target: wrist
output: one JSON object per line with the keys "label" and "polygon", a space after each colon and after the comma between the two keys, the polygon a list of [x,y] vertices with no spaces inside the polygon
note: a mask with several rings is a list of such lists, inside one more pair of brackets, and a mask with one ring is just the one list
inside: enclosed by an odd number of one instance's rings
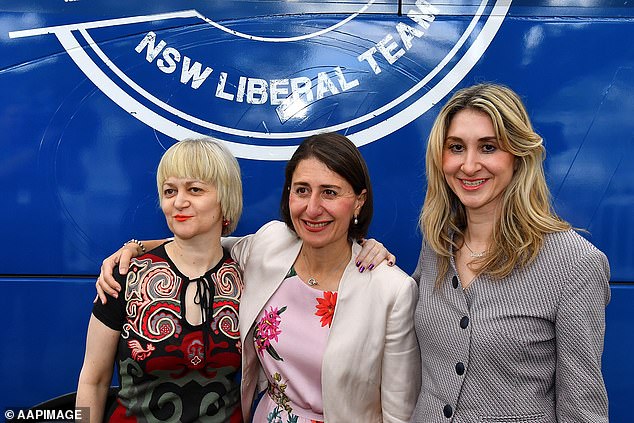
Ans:
{"label": "wrist", "polygon": [[123,247],[126,247],[130,245],[137,249],[136,250],[137,255],[140,255],[146,253],[146,249],[144,245],[140,240],[134,239],[129,239],[131,240],[127,241],[123,244]]}

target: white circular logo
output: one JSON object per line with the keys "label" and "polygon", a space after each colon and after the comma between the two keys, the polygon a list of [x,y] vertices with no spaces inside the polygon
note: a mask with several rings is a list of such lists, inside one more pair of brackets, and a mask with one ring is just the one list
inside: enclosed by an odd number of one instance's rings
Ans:
{"label": "white circular logo", "polygon": [[510,7],[510,0],[485,0],[474,6],[448,6],[432,1],[418,0],[399,15],[387,14],[372,0],[352,13],[277,15],[247,19],[215,21],[208,11],[187,10],[147,16],[133,16],[11,32],[11,38],[55,35],[67,53],[81,70],[102,92],[134,118],[176,140],[190,137],[213,136],[223,140],[237,157],[262,160],[287,160],[301,139],[318,132],[341,131],[359,146],[381,139],[418,118],[449,93],[478,61],[496,34]]}

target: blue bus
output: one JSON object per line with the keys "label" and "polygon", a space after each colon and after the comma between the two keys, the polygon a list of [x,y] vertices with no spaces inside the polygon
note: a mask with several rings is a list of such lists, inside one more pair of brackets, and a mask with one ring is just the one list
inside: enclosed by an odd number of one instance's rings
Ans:
{"label": "blue bus", "polygon": [[0,309],[8,315],[0,346],[0,409],[28,407],[75,390],[83,358],[85,336],[101,260],[130,238],[153,239],[169,234],[157,202],[154,172],[162,152],[178,139],[210,135],[225,142],[239,160],[243,172],[245,208],[236,235],[251,233],[264,223],[277,218],[285,161],[305,136],[324,131],[339,131],[357,143],[368,163],[375,192],[375,217],[369,233],[396,254],[399,266],[412,273],[422,241],[417,222],[425,191],[424,154],[426,138],[441,104],[458,88],[486,81],[509,85],[522,96],[538,133],[543,137],[547,151],[546,172],[557,211],[610,258],[612,299],[608,307],[603,365],[612,422],[631,422],[627,404],[634,385],[634,371],[629,361],[634,352],[634,211],[634,4],[624,0],[446,0],[333,0],[296,2],[273,0],[116,2],[103,0],[63,0],[40,2],[4,0],[0,8],[0,172],[3,188],[0,227],[5,236],[0,261]]}

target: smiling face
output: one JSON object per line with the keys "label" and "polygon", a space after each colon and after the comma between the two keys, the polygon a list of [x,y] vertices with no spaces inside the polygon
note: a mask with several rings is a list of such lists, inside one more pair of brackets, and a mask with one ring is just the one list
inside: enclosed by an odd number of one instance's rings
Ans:
{"label": "smiling face", "polygon": [[486,113],[472,109],[463,109],[455,114],[450,123],[445,140],[442,156],[442,167],[445,178],[449,186],[465,207],[467,213],[478,211],[489,213],[494,217],[500,203],[504,192],[513,178],[515,158],[512,154],[500,149],[495,130],[491,119]]}
{"label": "smiling face", "polygon": [[222,211],[217,195],[216,187],[212,184],[194,179],[184,178],[168,177],[163,184],[161,199],[161,207],[169,227],[174,236],[181,239],[191,239],[195,237],[201,237],[220,238],[222,230]]}
{"label": "smiling face", "polygon": [[365,195],[365,190],[359,195],[355,194],[351,185],[342,177],[328,168],[324,163],[313,157],[299,162],[293,174],[290,186],[289,206],[291,219],[296,232],[306,245],[315,248],[319,248],[327,246],[341,246],[348,243],[348,230],[354,215],[359,213],[364,203]]}

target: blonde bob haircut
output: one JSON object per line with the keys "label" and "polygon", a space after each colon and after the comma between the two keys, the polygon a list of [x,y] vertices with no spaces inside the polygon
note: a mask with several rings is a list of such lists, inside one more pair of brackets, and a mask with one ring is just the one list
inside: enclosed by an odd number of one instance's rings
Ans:
{"label": "blonde bob haircut", "polygon": [[223,227],[222,235],[227,235],[234,231],[242,212],[242,185],[239,165],[235,158],[221,142],[210,138],[203,138],[199,139],[188,139],[180,141],[171,146],[163,155],[157,168],[157,183],[159,199],[162,199],[163,184],[170,177],[195,179],[215,186],[224,219],[229,221],[228,225]]}
{"label": "blonde bob haircut", "polygon": [[434,123],[429,136],[426,152],[427,191],[419,222],[425,239],[438,256],[438,273],[435,285],[439,286],[449,269],[451,255],[460,247],[455,240],[463,240],[467,224],[465,208],[450,188],[443,173],[442,160],[447,132],[453,118],[460,110],[469,109],[483,112],[491,118],[500,148],[515,155],[514,176],[504,192],[497,220],[494,225],[492,242],[488,254],[475,262],[473,267],[477,274],[485,273],[495,278],[502,278],[509,275],[516,266],[525,266],[534,260],[542,247],[545,234],[569,230],[571,225],[558,217],[552,208],[551,197],[545,178],[543,164],[545,154],[542,139],[533,129],[524,105],[517,94],[505,86],[487,83],[464,88],[456,92],[443,107]]}

